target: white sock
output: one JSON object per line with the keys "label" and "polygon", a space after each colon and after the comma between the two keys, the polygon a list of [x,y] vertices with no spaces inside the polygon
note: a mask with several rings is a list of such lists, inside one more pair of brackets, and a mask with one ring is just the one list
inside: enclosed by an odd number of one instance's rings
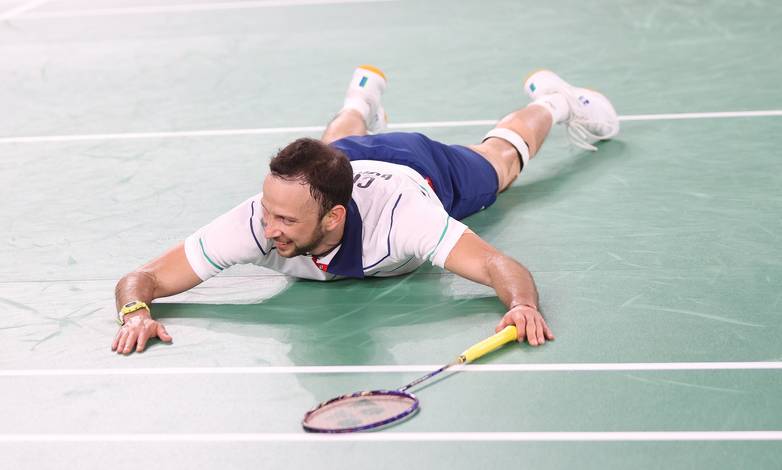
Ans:
{"label": "white sock", "polygon": [[368,124],[371,110],[371,105],[365,100],[360,97],[356,96],[347,96],[343,104],[342,110],[350,109],[359,112],[362,116],[365,122]]}
{"label": "white sock", "polygon": [[532,105],[538,105],[549,111],[555,124],[559,124],[568,120],[570,116],[570,107],[566,98],[561,93],[552,93],[541,97],[529,104]]}

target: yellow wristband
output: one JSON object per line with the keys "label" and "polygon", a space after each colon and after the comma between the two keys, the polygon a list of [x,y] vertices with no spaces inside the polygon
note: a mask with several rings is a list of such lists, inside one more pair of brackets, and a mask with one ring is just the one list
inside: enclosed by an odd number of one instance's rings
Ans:
{"label": "yellow wristband", "polygon": [[122,308],[118,313],[117,321],[120,325],[124,325],[124,316],[130,313],[143,309],[150,310],[146,303],[138,300],[134,300],[125,304]]}

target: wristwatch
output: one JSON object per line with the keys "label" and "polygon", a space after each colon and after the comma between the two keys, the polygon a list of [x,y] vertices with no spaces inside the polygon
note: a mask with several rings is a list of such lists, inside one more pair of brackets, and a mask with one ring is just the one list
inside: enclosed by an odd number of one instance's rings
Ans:
{"label": "wristwatch", "polygon": [[146,303],[138,300],[134,300],[125,304],[122,308],[118,313],[117,322],[121,325],[125,325],[124,316],[130,313],[143,309],[149,309]]}

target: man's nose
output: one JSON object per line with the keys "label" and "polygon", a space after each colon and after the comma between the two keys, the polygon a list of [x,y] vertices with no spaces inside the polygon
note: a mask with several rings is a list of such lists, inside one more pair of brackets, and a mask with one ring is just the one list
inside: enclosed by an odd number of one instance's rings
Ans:
{"label": "man's nose", "polygon": [[266,219],[263,224],[264,234],[265,238],[270,239],[280,236],[282,232],[278,228],[276,223],[271,219]]}

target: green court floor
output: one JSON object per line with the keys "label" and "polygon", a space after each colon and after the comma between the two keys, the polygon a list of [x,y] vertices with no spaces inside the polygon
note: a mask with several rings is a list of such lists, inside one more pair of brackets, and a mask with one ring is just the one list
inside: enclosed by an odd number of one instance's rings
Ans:
{"label": "green court floor", "polygon": [[[47,1],[0,0],[0,308],[0,469],[171,468],[488,468],[586,469],[729,468],[777,469],[782,467],[782,167],[781,6],[775,2],[512,1],[314,0],[269,1],[165,0]],[[445,143],[476,144],[496,119],[528,102],[520,86],[528,72],[548,67],[576,84],[597,88],[611,98],[622,118],[622,133],[592,154],[570,146],[562,128],[555,128],[539,155],[495,205],[464,221],[486,240],[525,264],[536,278],[543,312],[558,339],[537,349],[515,343],[416,391],[424,408],[415,418],[385,431],[344,437],[308,435],[299,427],[303,413],[325,398],[359,389],[399,387],[491,334],[504,309],[491,290],[428,265],[405,277],[326,283],[299,281],[257,267],[237,266],[193,290],[152,307],[174,338],[173,344],[154,343],[146,352],[125,357],[113,354],[115,281],[257,191],[275,151],[297,136],[316,136],[340,106],[352,69],[362,63],[377,64],[390,76],[384,102],[394,130],[419,131]]]}

